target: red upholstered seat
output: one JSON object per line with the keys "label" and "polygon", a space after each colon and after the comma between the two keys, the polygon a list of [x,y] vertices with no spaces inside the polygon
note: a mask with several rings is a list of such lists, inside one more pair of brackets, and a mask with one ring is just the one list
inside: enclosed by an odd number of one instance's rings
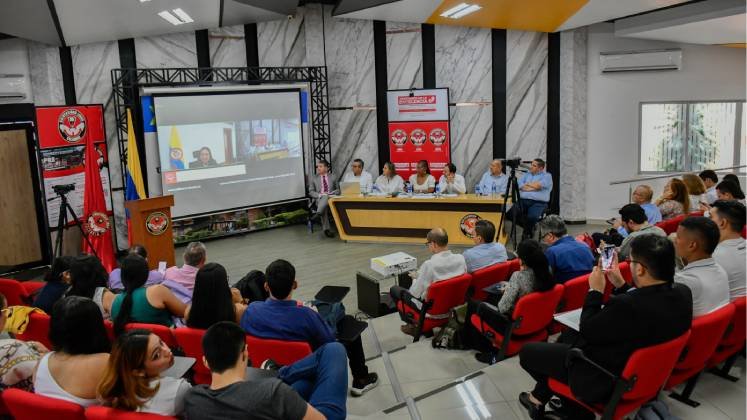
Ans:
{"label": "red upholstered seat", "polygon": [[109,320],[104,320],[104,324],[106,331],[109,340],[113,342],[115,338],[114,329],[113,323]]}
{"label": "red upholstered seat", "polygon": [[455,307],[465,303],[466,294],[472,280],[472,276],[466,273],[460,276],[445,280],[432,283],[428,289],[425,302],[418,308],[414,307],[402,300],[398,301],[397,306],[401,319],[409,323],[417,325],[418,329],[414,341],[418,341],[422,334],[432,331],[433,328],[443,325],[448,321],[448,315],[450,310]]}
{"label": "red upholstered seat", "polygon": [[[563,285],[563,294],[559,303],[556,309],[556,313],[571,311],[582,307],[587,293],[589,289],[589,284],[588,282],[589,274],[583,275],[567,281]],[[551,335],[561,331],[564,329],[561,323],[553,321],[551,325],[550,331]]]}
{"label": "red upholstered seat", "polygon": [[49,339],[50,322],[50,316],[42,313],[33,312],[29,316],[29,321],[23,334],[16,334],[15,338],[24,341],[37,341],[41,343],[49,349],[52,349],[51,339]]}
{"label": "red upholstered seat", "polygon": [[171,419],[176,420],[176,417],[164,416],[156,414],[146,413],[142,413],[119,410],[113,408],[100,406],[94,406],[86,409],[85,412],[85,418],[89,420],[167,420]]}
{"label": "red upholstered seat", "polygon": [[722,376],[732,380],[734,378],[727,375],[737,355],[745,346],[746,331],[747,327],[746,316],[746,297],[740,297],[732,301],[735,311],[723,337],[720,341],[714,353],[707,362],[707,367],[712,368],[724,362],[726,362],[721,370]]}
{"label": "red upholstered seat", "polygon": [[668,220],[662,221],[655,225],[659,227],[668,235],[672,233],[676,232],[680,222],[689,216],[684,214],[675,217]]}
{"label": "red upholstered seat", "polygon": [[472,298],[480,301],[487,299],[487,293],[483,289],[496,283],[509,280],[512,274],[520,269],[520,263],[518,258],[513,260],[488,266],[480,269],[472,273],[472,280],[470,285],[470,289],[472,293]]}
{"label": "red upholstered seat", "polygon": [[167,345],[172,349],[177,348],[177,343],[172,332],[173,330],[166,326],[158,324],[136,323],[129,323],[125,325],[125,330],[128,331],[136,329],[141,329],[150,330],[154,334],[158,336]]}
{"label": "red upholstered seat", "polygon": [[76,404],[58,399],[43,396],[18,389],[11,388],[3,391],[2,397],[11,414],[15,420],[34,420],[43,419],[66,420],[85,420],[84,408]]}
{"label": "red upholstered seat", "polygon": [[575,398],[568,385],[553,379],[548,382],[551,389],[555,394],[572,400],[601,415],[603,420],[619,419],[638,408],[656,396],[664,385],[689,337],[690,333],[688,330],[685,334],[673,340],[667,342],[637,350],[630,357],[621,376],[617,378],[613,393],[606,404],[586,404]]}
{"label": "red upholstered seat", "polygon": [[[0,293],[3,294],[6,298],[8,306],[31,306],[32,300],[31,294],[24,285],[25,284],[13,279],[0,278]],[[34,284],[27,287],[33,291],[38,290],[37,284],[41,284],[43,287],[43,283],[37,282],[27,282]]]}
{"label": "red upholstered seat", "polygon": [[311,346],[306,342],[258,338],[247,334],[246,339],[250,359],[253,367],[258,368],[265,360],[270,359],[282,365],[289,365],[303,358],[312,353]]}
{"label": "red upholstered seat", "polygon": [[173,334],[178,344],[188,357],[192,357],[196,359],[195,365],[193,367],[194,371],[194,375],[193,379],[196,384],[210,384],[211,380],[211,374],[209,370],[203,363],[203,356],[202,339],[206,330],[185,327],[173,329]]}
{"label": "red upholstered seat", "polygon": [[548,328],[553,318],[553,314],[563,294],[564,285],[557,284],[552,290],[545,292],[534,292],[521,297],[516,304],[512,316],[512,323],[506,334],[495,330],[483,321],[478,314],[473,314],[470,321],[476,329],[488,338],[499,351],[497,360],[501,360],[507,356],[511,356],[519,352],[523,345],[530,342],[545,341],[548,336]]}
{"label": "red upholstered seat", "polygon": [[625,261],[626,262],[620,262],[618,266],[623,277],[628,285],[633,285],[633,281],[631,268],[629,262]]}

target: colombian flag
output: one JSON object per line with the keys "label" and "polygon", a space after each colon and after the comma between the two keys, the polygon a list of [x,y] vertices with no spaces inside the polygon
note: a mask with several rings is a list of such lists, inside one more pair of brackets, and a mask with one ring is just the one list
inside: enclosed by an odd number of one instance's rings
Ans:
{"label": "colombian flag", "polygon": [[185,169],[185,165],[183,159],[183,149],[179,134],[177,129],[174,125],[171,128],[169,144],[170,162],[170,168],[173,170]]}
{"label": "colombian flag", "polygon": [[[147,198],[146,194],[141,170],[139,154],[137,147],[134,131],[131,113],[130,109],[127,109],[127,124],[128,128],[127,155],[127,161],[125,173],[125,201],[136,200],[143,198]],[[131,244],[131,237],[129,215],[129,211],[127,211],[128,235]]]}

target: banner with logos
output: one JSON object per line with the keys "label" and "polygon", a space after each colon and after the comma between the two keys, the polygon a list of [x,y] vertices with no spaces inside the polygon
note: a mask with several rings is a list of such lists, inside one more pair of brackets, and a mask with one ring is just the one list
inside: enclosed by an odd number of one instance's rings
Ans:
{"label": "banner with logos", "polygon": [[390,159],[397,169],[397,173],[407,181],[410,175],[415,173],[418,161],[425,159],[429,164],[432,175],[438,180],[442,173],[444,166],[450,162],[450,129],[449,96],[447,88],[433,89],[397,90],[387,92]]}
{"label": "banner with logos", "polygon": [[77,217],[82,219],[85,187],[85,146],[90,136],[95,146],[98,158],[96,164],[98,165],[108,214],[112,215],[110,179],[108,167],[108,158],[103,116],[103,105],[62,106],[36,107],[38,137],[44,193],[47,203],[48,224],[52,228],[57,228],[60,206],[54,186],[74,185],[74,189],[66,194],[67,198]]}

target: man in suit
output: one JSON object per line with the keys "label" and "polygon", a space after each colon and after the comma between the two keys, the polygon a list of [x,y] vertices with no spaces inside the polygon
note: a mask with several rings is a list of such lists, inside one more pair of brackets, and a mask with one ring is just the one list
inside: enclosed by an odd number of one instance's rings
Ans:
{"label": "man in suit", "polygon": [[339,188],[338,183],[333,175],[329,172],[329,162],[323,159],[316,164],[316,170],[317,174],[312,179],[309,194],[316,206],[316,210],[312,217],[312,222],[321,219],[321,222],[325,236],[332,238],[334,234],[330,229],[328,199],[329,195],[334,195],[339,194]]}
{"label": "man in suit", "polygon": [[[672,340],[682,335],[690,328],[692,317],[692,294],[686,286],[674,282],[674,246],[668,238],[654,235],[642,235],[632,240],[630,266],[636,288],[632,289],[625,282],[621,274],[616,259],[608,272],[603,272],[600,266],[595,267],[589,279],[590,289],[586,297],[580,320],[580,331],[562,335],[557,343],[531,343],[524,346],[520,353],[520,364],[537,382],[533,391],[519,394],[520,403],[529,411],[532,418],[542,418],[545,405],[553,394],[548,385],[548,379],[552,378],[568,384],[576,397],[588,403],[606,402],[610,396],[614,386],[611,378],[583,360],[577,360],[568,365],[568,354],[573,347],[581,349],[586,357],[618,376],[622,372],[630,356],[635,350]],[[577,419],[594,418],[593,414],[577,405],[564,400],[563,407],[569,418]],[[616,287],[613,297],[603,306],[603,295],[605,287],[605,277]]]}

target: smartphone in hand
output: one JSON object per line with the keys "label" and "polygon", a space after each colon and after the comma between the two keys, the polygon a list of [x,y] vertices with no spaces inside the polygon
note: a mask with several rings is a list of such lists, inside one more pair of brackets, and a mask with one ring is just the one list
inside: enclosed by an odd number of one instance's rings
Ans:
{"label": "smartphone in hand", "polygon": [[614,259],[615,251],[616,246],[612,245],[604,245],[600,250],[600,256],[602,260],[602,268],[605,272],[610,269]]}

